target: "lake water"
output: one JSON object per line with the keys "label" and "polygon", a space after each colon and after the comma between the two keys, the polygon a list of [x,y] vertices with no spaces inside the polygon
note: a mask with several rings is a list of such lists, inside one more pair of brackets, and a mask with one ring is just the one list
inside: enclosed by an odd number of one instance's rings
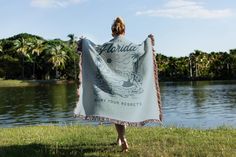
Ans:
{"label": "lake water", "polygon": [[[188,127],[199,128],[215,128],[224,125],[236,128],[236,81],[202,81],[198,82],[161,82],[161,88],[164,117],[164,125],[167,126]],[[97,125],[97,122],[89,122],[76,119],[73,118],[73,110],[76,104],[77,99],[76,92],[76,84],[60,84],[58,85],[45,85],[34,87],[5,87],[0,88],[0,127],[13,127],[25,125],[39,125],[56,124],[61,125],[84,124],[92,124]],[[156,126],[157,124],[150,123],[146,126]]]}

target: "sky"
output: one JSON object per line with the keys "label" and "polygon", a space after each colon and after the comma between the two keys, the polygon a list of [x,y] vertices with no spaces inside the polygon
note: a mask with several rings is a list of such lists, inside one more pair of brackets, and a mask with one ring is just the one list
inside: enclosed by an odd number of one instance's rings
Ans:
{"label": "sky", "polygon": [[0,0],[0,39],[9,37],[21,33],[28,33],[38,35],[46,39],[52,39],[59,38],[63,40],[68,40],[67,34],[73,34],[78,37],[83,36],[93,41],[99,45],[111,39],[111,25],[114,19],[118,16],[122,16],[126,24],[126,35],[127,39],[135,43],[140,43],[144,41],[150,33],[155,36],[155,48],[157,52],[167,56],[175,56],[173,57],[187,56],[195,50],[200,50],[205,52],[220,51],[227,52],[231,49],[236,48],[236,1],[232,0],[118,0],[29,0]]}

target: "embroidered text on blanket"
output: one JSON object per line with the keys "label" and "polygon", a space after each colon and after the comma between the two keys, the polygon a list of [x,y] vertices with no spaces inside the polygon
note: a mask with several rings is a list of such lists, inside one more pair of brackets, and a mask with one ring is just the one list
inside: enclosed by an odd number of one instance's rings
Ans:
{"label": "embroidered text on blanket", "polygon": [[105,44],[97,51],[100,51],[99,55],[100,55],[104,52],[111,53],[117,52],[121,52],[136,51],[137,49],[137,47],[131,43],[132,44],[126,45],[121,45],[123,46],[119,45],[115,46],[113,44],[107,43],[109,44]]}

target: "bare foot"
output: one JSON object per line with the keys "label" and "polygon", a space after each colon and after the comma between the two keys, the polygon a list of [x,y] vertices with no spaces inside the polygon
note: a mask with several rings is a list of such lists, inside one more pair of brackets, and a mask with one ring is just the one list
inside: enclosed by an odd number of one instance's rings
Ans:
{"label": "bare foot", "polygon": [[128,149],[129,147],[126,139],[123,140],[125,141],[121,141],[122,151],[123,152],[128,152]]}
{"label": "bare foot", "polygon": [[118,146],[121,146],[122,145],[121,141],[122,140],[118,137],[116,142]]}

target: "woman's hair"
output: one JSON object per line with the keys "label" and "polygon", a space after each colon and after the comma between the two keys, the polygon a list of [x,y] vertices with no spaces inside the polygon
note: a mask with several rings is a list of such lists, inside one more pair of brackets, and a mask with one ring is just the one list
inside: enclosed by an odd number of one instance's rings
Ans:
{"label": "woman's hair", "polygon": [[121,17],[117,17],[114,21],[111,27],[112,33],[113,38],[115,36],[117,36],[121,34],[125,33],[125,25],[124,21]]}

